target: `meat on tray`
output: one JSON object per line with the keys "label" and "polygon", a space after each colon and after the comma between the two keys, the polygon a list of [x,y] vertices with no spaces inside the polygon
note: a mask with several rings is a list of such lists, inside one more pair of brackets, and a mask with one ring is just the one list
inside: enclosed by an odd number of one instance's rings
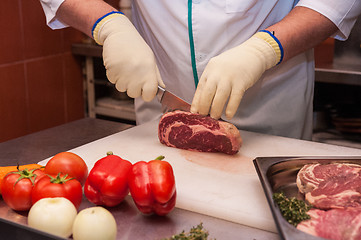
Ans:
{"label": "meat on tray", "polygon": [[341,163],[334,163],[332,164],[309,164],[300,169],[297,176],[297,185],[300,192],[305,194],[306,201],[314,207],[319,209],[344,208],[361,208],[361,165]]}
{"label": "meat on tray", "polygon": [[241,147],[242,141],[239,131],[233,124],[223,121],[214,119],[210,117],[177,110],[178,111],[169,112],[163,115],[159,123],[158,134],[160,142],[170,147],[203,152],[220,152],[232,155],[237,153]]}
{"label": "meat on tray", "polygon": [[297,225],[297,229],[310,234],[316,236],[328,239],[341,240],[357,240],[361,239],[361,209],[332,209],[327,211],[316,209],[312,209],[308,211],[309,216],[310,214],[311,219],[302,222]]}

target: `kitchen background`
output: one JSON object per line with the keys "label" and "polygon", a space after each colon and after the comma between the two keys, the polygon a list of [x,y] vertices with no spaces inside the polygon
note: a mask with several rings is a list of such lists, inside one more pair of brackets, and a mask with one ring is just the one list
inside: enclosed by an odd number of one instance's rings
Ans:
{"label": "kitchen background", "polygon": [[[0,27],[1,31],[0,46],[0,142],[8,140],[78,119],[86,117],[82,71],[82,59],[73,55],[71,51],[71,44],[85,40],[85,35],[71,28],[53,31],[45,23],[45,17],[39,1],[19,0],[2,0],[0,10]],[[118,6],[119,0],[108,3]]]}
{"label": "kitchen background", "polygon": [[[124,94],[118,93],[106,79],[101,57],[101,47],[95,45],[88,37],[76,30],[69,28],[54,31],[45,25],[45,17],[39,1],[19,0],[3,0],[0,10],[0,28],[2,32],[0,43],[0,142],[6,141],[88,116],[134,124],[134,111],[132,107],[132,101]],[[316,69],[314,127],[314,141],[361,148],[361,19],[354,28],[350,37],[346,42],[336,41],[329,39],[315,49]],[[107,2],[129,15],[130,13],[129,0],[108,0]]]}

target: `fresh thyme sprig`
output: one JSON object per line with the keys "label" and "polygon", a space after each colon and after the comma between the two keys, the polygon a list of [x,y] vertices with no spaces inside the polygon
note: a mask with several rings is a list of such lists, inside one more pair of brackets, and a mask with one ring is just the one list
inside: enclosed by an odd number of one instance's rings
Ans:
{"label": "fresh thyme sprig", "polygon": [[306,212],[312,208],[312,206],[307,204],[303,201],[296,198],[295,197],[287,198],[283,192],[280,193],[274,193],[273,196],[274,201],[276,202],[284,218],[291,224],[295,226],[297,226],[301,221],[310,219],[310,216]]}
{"label": "fresh thyme sprig", "polygon": [[171,236],[173,237],[162,239],[163,240],[207,240],[209,235],[208,230],[207,232],[204,228],[203,230],[203,224],[201,223],[196,226],[197,227],[192,227],[190,231],[191,232],[185,233],[184,229],[180,234],[179,234]]}

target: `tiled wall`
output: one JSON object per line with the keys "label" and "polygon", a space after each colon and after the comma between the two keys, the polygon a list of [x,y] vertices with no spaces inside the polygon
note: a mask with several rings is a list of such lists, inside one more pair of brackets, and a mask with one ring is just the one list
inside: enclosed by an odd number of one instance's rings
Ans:
{"label": "tiled wall", "polygon": [[0,142],[8,140],[81,118],[85,117],[83,85],[81,65],[81,61],[73,56],[71,52],[71,43],[80,42],[86,37],[81,33],[71,28],[53,31],[45,23],[45,16],[38,0],[2,0],[0,10],[0,133]]}

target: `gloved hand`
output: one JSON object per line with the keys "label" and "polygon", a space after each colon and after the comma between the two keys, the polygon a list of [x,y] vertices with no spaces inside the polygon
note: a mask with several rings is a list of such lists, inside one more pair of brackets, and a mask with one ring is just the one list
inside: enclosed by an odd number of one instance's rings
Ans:
{"label": "gloved hand", "polygon": [[207,65],[201,77],[191,105],[191,112],[206,115],[210,114],[211,117],[217,119],[221,117],[225,105],[228,99],[228,104],[225,113],[227,118],[231,119],[234,115],[246,90],[255,84],[255,83],[266,70],[274,66],[282,60],[283,54],[282,46],[270,32],[258,32],[245,42],[211,59]]}
{"label": "gloved hand", "polygon": [[113,13],[106,16],[100,21],[96,23],[93,33],[93,37],[98,44],[103,45],[103,60],[107,76],[109,81],[115,84],[117,90],[121,92],[127,92],[128,96],[134,98],[141,96],[144,101],[150,101],[155,97],[158,85],[165,87],[160,75],[153,52],[134,27],[127,17],[119,13]]}

